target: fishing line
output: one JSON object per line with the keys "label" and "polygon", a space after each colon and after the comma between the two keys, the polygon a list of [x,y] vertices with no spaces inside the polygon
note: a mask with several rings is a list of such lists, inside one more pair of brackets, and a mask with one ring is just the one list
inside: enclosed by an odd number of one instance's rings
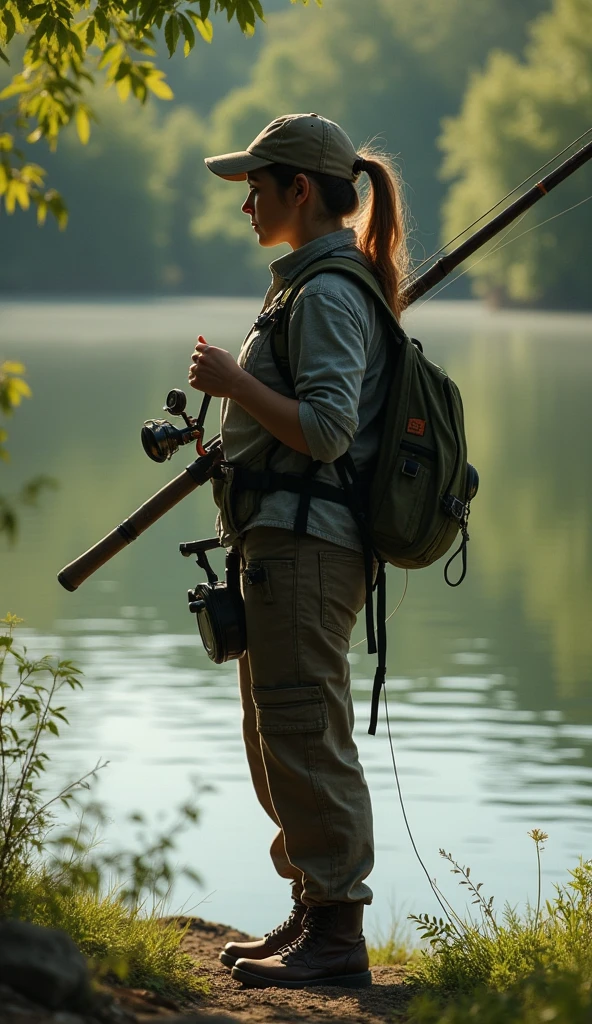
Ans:
{"label": "fishing line", "polygon": [[404,821],[414,852],[427,878],[431,888],[441,908],[451,924],[453,924],[452,919],[447,909],[444,901],[429,873],[425,864],[419,852],[409,823],[403,798],[395,755],[390,722],[386,687],[384,687],[384,695],[385,715],[389,742],[393,767],[399,799]]}
{"label": "fishing line", "polygon": [[[530,211],[526,210],[520,217],[511,224],[498,241],[485,253],[468,266],[460,273],[455,277],[448,280],[436,292],[430,292],[429,296],[422,302],[416,306],[417,310],[421,309],[427,302],[436,297],[445,289],[460,279],[490,255],[497,251],[502,245],[503,240],[520,224]],[[504,244],[508,244],[516,239],[509,239],[511,240]]]}
{"label": "fishing line", "polygon": [[[407,568],[405,571],[405,583],[402,595],[396,606],[385,620],[385,626],[398,611],[402,604],[407,592],[409,575]],[[367,637],[365,637],[349,648],[352,650],[357,647],[366,642]]]}
{"label": "fishing line", "polygon": [[455,277],[449,280],[435,292],[431,292],[429,296],[415,308],[420,309],[425,303],[436,297],[445,289],[457,281],[492,254],[515,242],[529,233],[536,230],[576,209],[592,199],[591,195],[568,208],[547,218],[543,221],[532,226],[504,243],[504,241],[514,228],[518,226],[530,211],[528,210],[518,218],[492,247]]}
{"label": "fishing line", "polygon": [[424,266],[437,256],[444,252],[447,248],[469,231],[473,227],[495,210],[503,203],[521,188],[544,170],[552,163],[592,132],[591,127],[576,139],[567,145],[564,149],[557,153],[509,192],[493,206],[477,218],[453,238],[446,243],[439,249],[426,258],[408,274],[404,277],[400,283],[401,285],[409,279],[417,274]]}

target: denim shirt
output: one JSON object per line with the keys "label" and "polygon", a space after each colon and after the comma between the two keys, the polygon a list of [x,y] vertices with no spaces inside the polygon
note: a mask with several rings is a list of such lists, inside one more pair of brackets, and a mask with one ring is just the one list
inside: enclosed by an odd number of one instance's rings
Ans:
{"label": "denim shirt", "polygon": [[[315,479],[340,486],[333,461],[348,450],[361,472],[377,452],[379,433],[378,415],[388,388],[387,346],[394,344],[376,311],[375,301],[354,278],[335,272],[322,272],[302,286],[292,306],[288,335],[289,357],[302,430],[313,458],[323,463]],[[229,462],[253,466],[266,449],[273,451],[267,467],[279,472],[302,473],[310,463],[310,458],[280,443],[237,403],[224,398],[221,411],[221,430],[224,454]],[[265,298],[263,309],[313,260],[332,255],[349,255],[356,240],[354,229],[345,229],[322,236],[271,263],[272,282]],[[362,550],[358,531],[347,507],[312,497],[308,518],[307,533],[354,550]],[[238,364],[276,392],[293,397],[275,365],[270,346],[271,325],[253,326],[240,349]],[[264,494],[259,508],[243,529],[265,526],[293,529],[299,496],[283,490]],[[224,545],[236,540],[218,519],[218,530]]]}

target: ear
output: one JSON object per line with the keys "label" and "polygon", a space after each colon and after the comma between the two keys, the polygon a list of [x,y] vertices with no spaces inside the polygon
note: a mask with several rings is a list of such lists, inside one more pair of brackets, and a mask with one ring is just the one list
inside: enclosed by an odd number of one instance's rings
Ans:
{"label": "ear", "polygon": [[296,205],[301,205],[308,199],[311,189],[310,181],[306,175],[302,173],[298,173],[295,177],[292,184],[294,201]]}

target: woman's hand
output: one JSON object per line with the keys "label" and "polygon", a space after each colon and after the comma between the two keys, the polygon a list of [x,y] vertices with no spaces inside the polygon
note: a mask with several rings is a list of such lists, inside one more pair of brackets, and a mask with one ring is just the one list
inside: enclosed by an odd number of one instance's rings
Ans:
{"label": "woman's hand", "polygon": [[188,374],[188,380],[191,387],[216,397],[232,397],[238,383],[245,372],[239,367],[234,358],[228,351],[208,344],[203,337],[199,336]]}
{"label": "woman's hand", "polygon": [[233,356],[225,350],[207,344],[203,337],[199,336],[189,371],[188,378],[191,387],[216,397],[230,398],[236,402],[278,440],[299,452],[310,455],[310,450],[300,424],[298,400],[285,397],[266,386],[237,364]]}

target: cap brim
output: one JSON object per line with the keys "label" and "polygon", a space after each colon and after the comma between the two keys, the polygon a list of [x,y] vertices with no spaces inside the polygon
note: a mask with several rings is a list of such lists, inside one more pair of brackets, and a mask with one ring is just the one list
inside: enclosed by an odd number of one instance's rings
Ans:
{"label": "cap brim", "polygon": [[273,161],[264,160],[246,151],[205,158],[205,163],[209,170],[218,176],[231,181],[245,181],[249,173],[263,167],[271,165]]}

